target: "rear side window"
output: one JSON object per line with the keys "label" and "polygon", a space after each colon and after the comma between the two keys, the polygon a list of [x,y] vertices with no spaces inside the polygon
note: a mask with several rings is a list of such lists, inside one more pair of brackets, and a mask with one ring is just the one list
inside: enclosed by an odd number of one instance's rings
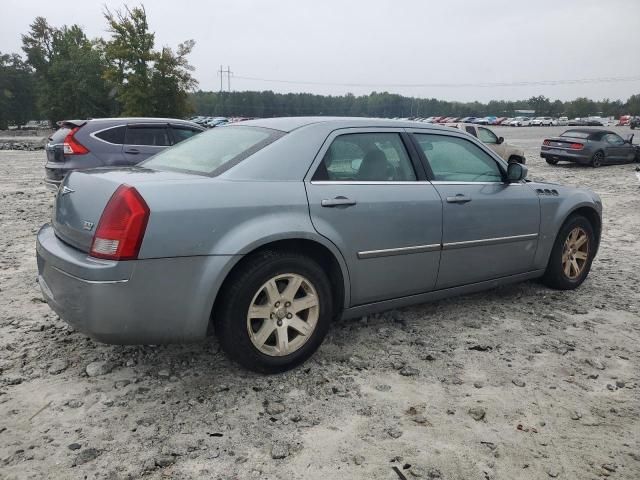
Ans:
{"label": "rear side window", "polygon": [[177,127],[172,127],[172,131],[175,144],[192,137],[202,131],[189,128]]}
{"label": "rear side window", "polygon": [[437,181],[470,182],[502,182],[502,173],[495,160],[480,148],[469,141],[461,138],[441,135],[423,134],[415,134],[416,139],[425,155]]}
{"label": "rear side window", "polygon": [[125,134],[126,126],[119,126],[96,132],[98,133],[93,134],[98,138],[109,143],[116,144],[123,144],[125,140]]}
{"label": "rear side window", "polygon": [[168,146],[171,144],[169,137],[167,128],[163,127],[155,127],[127,126],[125,142],[128,145],[151,146]]}
{"label": "rear side window", "polygon": [[313,180],[347,181],[416,181],[416,176],[412,164],[399,134],[395,133],[360,133],[337,136],[325,154],[322,162],[315,174]]}
{"label": "rear side window", "polygon": [[225,171],[284,135],[281,131],[255,127],[228,126],[223,128],[216,128],[196,136],[169,149],[164,150],[141,164],[147,168],[161,170],[169,170],[208,175],[217,175]]}

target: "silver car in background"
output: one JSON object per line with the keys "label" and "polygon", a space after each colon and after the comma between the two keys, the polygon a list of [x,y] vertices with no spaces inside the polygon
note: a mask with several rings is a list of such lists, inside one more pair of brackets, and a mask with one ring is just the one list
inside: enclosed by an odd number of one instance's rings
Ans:
{"label": "silver car in background", "polygon": [[215,332],[226,353],[245,367],[263,372],[280,372],[304,361],[319,347],[334,317],[349,318],[539,277],[552,288],[574,289],[585,280],[599,245],[602,207],[599,197],[589,190],[526,181],[526,166],[516,163],[509,164],[475,138],[459,130],[416,122],[354,118],[280,118],[242,122],[200,134],[132,168],[98,169],[68,174],[58,192],[52,223],[42,227],[37,236],[38,280],[47,302],[68,324],[100,341],[115,343],[156,343],[193,341]]}

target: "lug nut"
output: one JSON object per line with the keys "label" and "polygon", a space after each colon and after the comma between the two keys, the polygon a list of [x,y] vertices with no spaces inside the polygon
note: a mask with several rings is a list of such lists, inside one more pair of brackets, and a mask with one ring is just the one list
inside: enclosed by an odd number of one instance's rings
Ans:
{"label": "lug nut", "polygon": [[286,319],[290,319],[292,318],[292,314],[290,313],[288,313],[286,317],[288,318]]}
{"label": "lug nut", "polygon": [[276,308],[280,306],[280,302],[278,300],[275,304],[275,306]]}
{"label": "lug nut", "polygon": [[284,324],[283,323],[282,320],[278,320],[277,322],[277,326],[280,327]]}
{"label": "lug nut", "polygon": [[291,306],[291,302],[286,302],[285,305],[285,307],[289,307]]}

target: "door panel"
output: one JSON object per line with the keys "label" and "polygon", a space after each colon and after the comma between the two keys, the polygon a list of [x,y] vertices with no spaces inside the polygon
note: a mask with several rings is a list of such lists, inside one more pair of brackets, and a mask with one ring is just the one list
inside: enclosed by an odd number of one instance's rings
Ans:
{"label": "door panel", "polygon": [[320,151],[306,184],[312,222],[316,230],[335,244],[345,258],[349,271],[351,287],[351,306],[426,292],[435,287],[439,263],[442,231],[442,202],[435,188],[425,178],[425,173],[413,147],[402,129],[371,129],[344,129],[331,134]]}
{"label": "door panel", "polygon": [[[476,282],[524,272],[531,270],[537,245],[540,219],[539,201],[535,192],[525,184],[505,184],[501,183],[473,184],[441,184],[433,182],[444,201],[443,248],[437,288],[443,288]],[[445,200],[460,195],[470,199],[464,203],[452,203]]]}
{"label": "door panel", "polygon": [[[348,266],[351,280],[351,306],[430,291],[435,287],[440,257],[442,214],[442,203],[434,187],[428,182],[404,182],[400,184],[369,184],[318,182],[313,181],[307,185],[311,217],[314,226],[319,233],[332,241],[342,253]],[[322,207],[323,200],[332,200],[341,197],[351,200],[352,205]]]}
{"label": "door panel", "polygon": [[424,155],[424,159],[434,179],[433,184],[443,201],[443,247],[436,289],[473,283],[528,271],[532,268],[536,250],[540,219],[540,209],[538,195],[524,183],[504,183],[506,164],[498,160],[486,150],[487,147],[467,138],[441,133],[421,133],[414,131],[416,146]]}

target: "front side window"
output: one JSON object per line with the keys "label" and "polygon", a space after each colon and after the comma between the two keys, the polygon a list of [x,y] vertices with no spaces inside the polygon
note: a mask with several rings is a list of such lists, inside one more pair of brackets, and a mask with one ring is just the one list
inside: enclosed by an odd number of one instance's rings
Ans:
{"label": "front side window", "polygon": [[325,154],[321,164],[315,174],[313,180],[348,181],[416,181],[416,176],[411,161],[399,134],[395,133],[358,133],[341,135],[334,140]]}
{"label": "front side window", "polygon": [[624,141],[622,138],[615,134],[609,134],[604,137],[609,144],[619,146],[624,145]]}
{"label": "front side window", "polygon": [[168,146],[171,144],[169,139],[168,130],[164,127],[143,127],[129,126],[126,131],[125,142],[127,145],[150,146]]}
{"label": "front side window", "polygon": [[424,153],[433,172],[435,181],[473,182],[503,182],[502,173],[495,160],[480,148],[469,141],[461,138],[442,135],[424,134],[415,134],[415,138]]}
{"label": "front side window", "polygon": [[479,139],[484,143],[489,144],[497,144],[498,140],[495,134],[490,130],[485,128],[479,127],[478,130]]}
{"label": "front side window", "polygon": [[238,163],[279,138],[284,134],[280,131],[255,127],[228,126],[223,128],[216,128],[204,133],[195,136],[155,155],[141,165],[147,168],[158,170],[169,170],[208,175],[217,175],[230,168]]}

